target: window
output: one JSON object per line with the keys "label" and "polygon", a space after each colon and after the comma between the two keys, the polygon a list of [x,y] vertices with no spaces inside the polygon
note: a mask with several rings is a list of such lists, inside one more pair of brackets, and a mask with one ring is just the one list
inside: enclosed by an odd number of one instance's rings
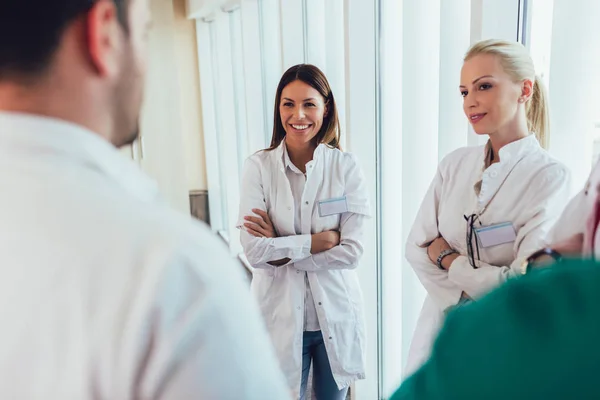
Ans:
{"label": "window", "polygon": [[246,116],[246,98],[244,81],[245,80],[243,63],[234,60],[244,60],[241,18],[241,13],[240,8],[229,12],[229,20],[231,44],[232,75],[234,95],[234,108],[236,127],[237,155],[237,164],[239,169],[238,173],[241,174],[241,169],[244,161],[248,154],[248,136]]}
{"label": "window", "polygon": [[563,0],[527,0],[527,19],[528,44],[538,73],[548,88],[550,103],[550,152],[566,165],[572,172],[574,191],[578,191],[583,185],[600,152],[600,73],[600,25],[598,21],[600,17],[600,3],[594,0],[580,0],[571,2]]}
{"label": "window", "polygon": [[[197,42],[203,45],[198,47],[200,86],[202,101],[203,130],[206,149],[218,149],[218,123],[217,112],[218,102],[216,98],[216,80],[213,73],[215,66],[213,48],[216,44],[214,29],[214,16],[197,20],[196,25]],[[209,198],[209,211],[212,230],[223,231],[225,224],[223,220],[223,212],[224,203],[222,199],[223,189],[222,185],[221,164],[218,151],[206,151],[207,179]]]}

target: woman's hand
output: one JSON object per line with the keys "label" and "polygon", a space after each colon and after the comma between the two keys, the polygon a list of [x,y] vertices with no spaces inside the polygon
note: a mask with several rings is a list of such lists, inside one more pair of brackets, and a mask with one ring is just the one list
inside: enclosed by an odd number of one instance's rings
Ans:
{"label": "woman's hand", "polygon": [[275,229],[268,215],[265,211],[258,209],[251,209],[257,216],[244,216],[245,221],[244,226],[247,232],[256,237],[276,238],[277,236]]}
{"label": "woman's hand", "polygon": [[[440,255],[442,251],[451,249],[450,245],[446,241],[443,237],[438,237],[427,247],[428,255],[430,259],[433,264],[437,265],[437,260]],[[456,253],[447,255],[443,258],[441,266],[446,270],[450,269],[454,260],[460,255]]]}
{"label": "woman's hand", "polygon": [[579,257],[582,255],[583,249],[584,233],[578,233],[565,240],[552,244],[551,248],[559,253],[563,256]]}
{"label": "woman's hand", "polygon": [[311,254],[315,254],[329,250],[340,244],[340,233],[337,231],[326,231],[320,233],[312,234],[311,239]]}
{"label": "woman's hand", "polygon": [[436,238],[433,242],[431,242],[427,249],[428,255],[431,261],[435,264],[437,264],[437,260],[442,251],[446,250],[451,248],[444,238],[440,236],[440,237]]}

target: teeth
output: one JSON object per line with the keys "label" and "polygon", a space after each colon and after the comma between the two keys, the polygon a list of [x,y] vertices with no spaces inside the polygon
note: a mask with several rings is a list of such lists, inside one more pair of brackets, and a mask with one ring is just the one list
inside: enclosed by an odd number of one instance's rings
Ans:
{"label": "teeth", "polygon": [[292,125],[293,128],[299,130],[303,130],[308,128],[310,126],[308,125]]}

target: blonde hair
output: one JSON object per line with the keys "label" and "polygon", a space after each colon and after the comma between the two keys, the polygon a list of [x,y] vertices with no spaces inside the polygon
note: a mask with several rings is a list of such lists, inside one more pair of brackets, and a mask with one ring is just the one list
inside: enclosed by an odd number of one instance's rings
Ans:
{"label": "blonde hair", "polygon": [[490,39],[476,43],[469,49],[464,58],[464,62],[477,55],[484,54],[491,54],[498,57],[505,72],[512,78],[514,82],[519,83],[526,79],[530,79],[534,82],[533,87],[533,93],[526,105],[527,122],[529,131],[534,133],[540,144],[543,148],[547,148],[549,136],[549,127],[548,96],[545,86],[540,78],[535,73],[533,61],[526,48],[521,43],[494,39]]}

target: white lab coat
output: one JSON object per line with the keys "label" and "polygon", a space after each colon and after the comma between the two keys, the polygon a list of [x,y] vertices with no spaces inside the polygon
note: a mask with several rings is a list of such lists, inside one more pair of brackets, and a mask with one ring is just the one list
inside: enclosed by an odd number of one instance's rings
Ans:
{"label": "white lab coat", "polygon": [[[500,161],[484,170],[487,146],[470,147],[458,149],[443,159],[420,208],[406,244],[406,258],[428,293],[417,323],[410,349],[405,375],[412,374],[429,356],[431,347],[444,318],[444,311],[457,304],[463,291],[476,300],[511,277],[520,274],[522,261],[532,253],[545,246],[548,233],[567,202],[569,195],[569,175],[565,167],[542,149],[534,135],[506,145],[500,151]],[[515,242],[487,248],[480,247],[480,261],[477,269],[471,266],[468,258],[466,241],[467,225],[464,217],[481,211],[487,206],[480,219],[483,226],[512,222],[516,232]],[[440,270],[427,256],[427,245],[440,235],[460,254],[448,271]]]}
{"label": "white lab coat", "polygon": [[0,399],[61,399],[65,400],[132,399],[179,400],[204,399],[287,399],[290,393],[260,318],[259,311],[247,287],[239,266],[231,260],[226,249],[205,226],[173,211],[159,201],[157,186],[111,145],[99,136],[81,127],[57,120],[21,114],[0,113],[0,311],[2,325],[0,331]]}
{"label": "white lab coat", "polygon": [[[569,203],[554,226],[550,234],[550,243],[556,243],[567,239],[579,233],[584,234],[586,230],[586,223],[588,218],[592,213],[594,209],[596,199],[600,191],[600,160],[593,169],[585,185]],[[600,260],[600,243],[596,242],[594,246],[595,258]],[[596,241],[600,240],[600,235],[596,234]]]}
{"label": "white lab coat", "polygon": [[[333,375],[339,388],[348,387],[355,379],[363,379],[365,374],[365,330],[362,294],[355,270],[363,253],[361,231],[355,231],[349,236],[343,222],[349,214],[369,215],[370,209],[363,175],[353,156],[322,144],[314,152],[313,162],[308,170],[302,203],[309,212],[302,212],[302,235],[296,235],[294,227],[294,199],[285,173],[283,157],[284,140],[281,145],[272,151],[261,151],[249,157],[245,163],[240,194],[241,201],[238,225],[242,226],[244,216],[252,215],[252,208],[258,208],[267,211],[280,237],[274,239],[256,238],[242,230],[241,234],[245,255],[255,270],[252,282],[252,290],[259,303],[283,370],[296,397],[299,393],[301,377],[305,281],[306,273],[311,288]],[[313,255],[307,254],[305,244],[307,235],[329,230],[341,230],[341,244],[328,251]],[[317,202],[346,196],[348,213],[319,217]],[[274,267],[267,262],[289,257],[290,261],[286,266]]]}

